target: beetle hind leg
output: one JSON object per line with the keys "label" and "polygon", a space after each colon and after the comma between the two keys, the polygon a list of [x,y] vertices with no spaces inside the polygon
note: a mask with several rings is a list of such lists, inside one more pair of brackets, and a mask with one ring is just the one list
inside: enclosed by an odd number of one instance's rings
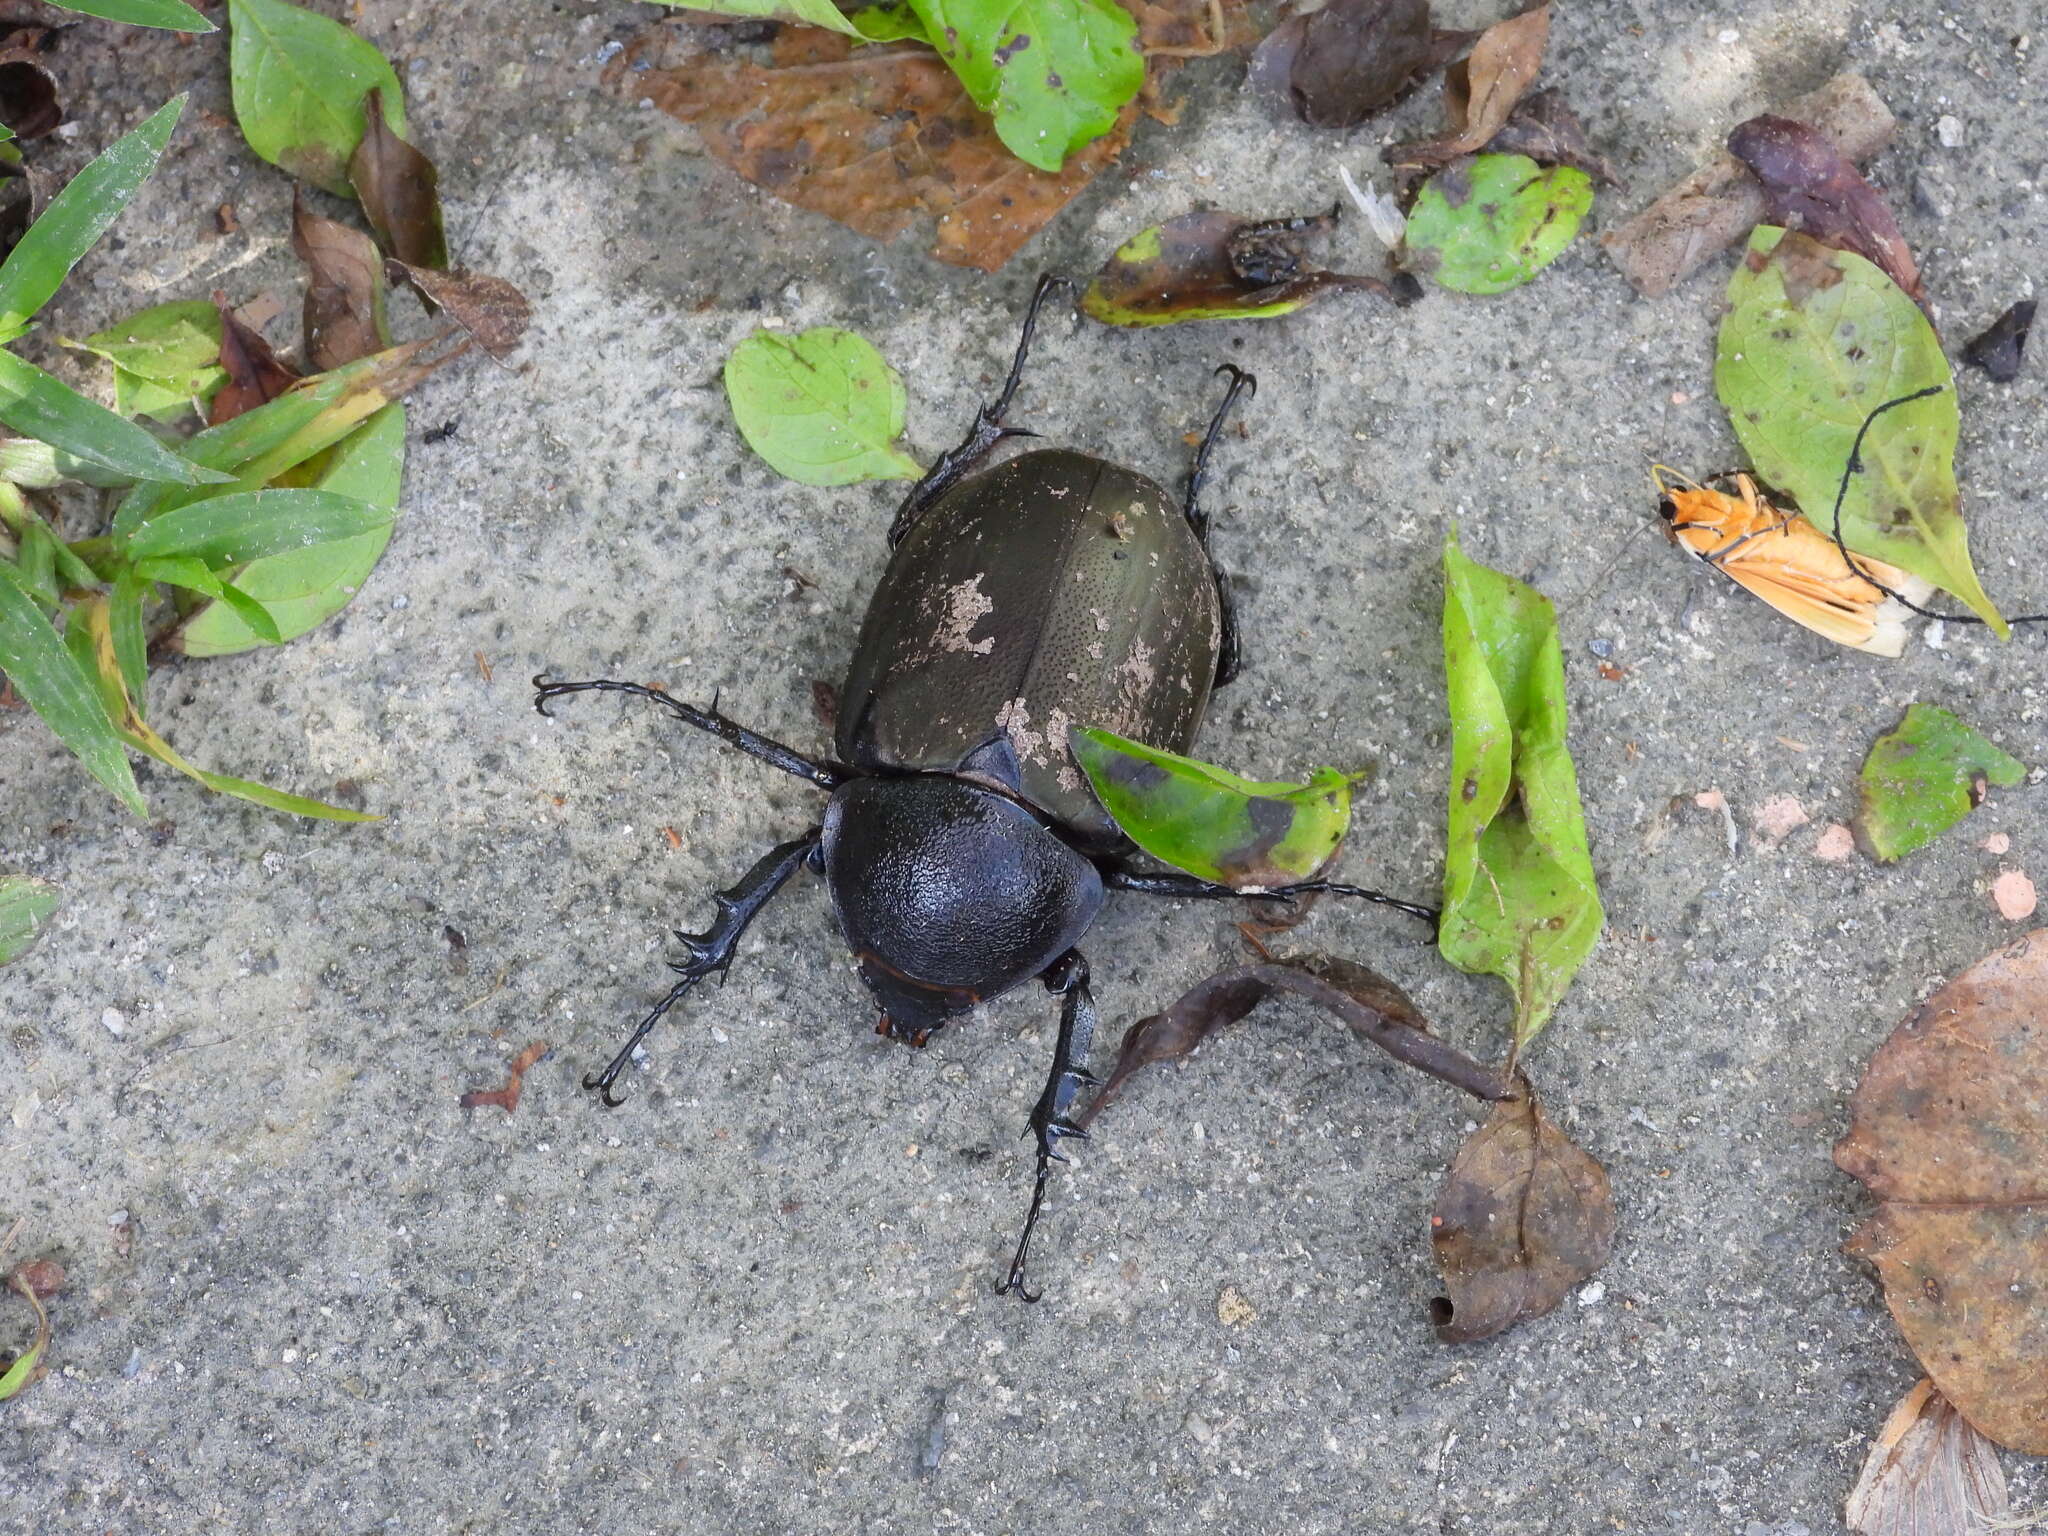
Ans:
{"label": "beetle hind leg", "polygon": [[1209,456],[1241,394],[1256,394],[1257,382],[1255,376],[1227,363],[1216,371],[1229,376],[1230,383],[1205,432],[1191,469],[1183,506],[1184,515],[1210,565],[1215,579],[1220,612],[1220,629],[1218,659],[1213,686],[1220,688],[1233,681],[1241,669],[1241,652],[1234,595],[1228,574],[1216,565],[1208,543],[1209,515],[1199,504],[1200,493],[1207,480]]}
{"label": "beetle hind leg", "polygon": [[1051,1069],[1044,1089],[1030,1116],[1028,1130],[1037,1140],[1037,1158],[1032,1198],[1022,1232],[1005,1280],[996,1288],[998,1294],[1016,1294],[1026,1302],[1037,1302],[1043,1293],[1028,1289],[1025,1282],[1030,1243],[1042,1211],[1053,1162],[1067,1162],[1057,1145],[1066,1138],[1086,1138],[1086,1132],[1066,1115],[1078,1090],[1097,1082],[1083,1067],[1097,1020],[1086,961],[1078,950],[1068,950],[1041,977],[1047,990],[1062,997],[1061,1021]]}

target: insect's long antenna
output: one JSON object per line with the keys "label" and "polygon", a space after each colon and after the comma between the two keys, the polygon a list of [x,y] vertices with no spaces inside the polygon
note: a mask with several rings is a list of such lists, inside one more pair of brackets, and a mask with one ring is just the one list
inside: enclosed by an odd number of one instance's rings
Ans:
{"label": "insect's long antenna", "polygon": [[[1948,385],[1936,384],[1880,404],[1867,415],[1855,436],[1839,482],[1832,512],[1830,533],[1839,553],[1850,571],[1874,588],[1913,612],[1929,618],[1951,623],[1983,625],[1989,622],[1980,616],[1940,613],[1920,606],[1875,578],[1867,569],[1858,563],[1846,546],[1840,528],[1842,509],[1852,477],[1862,468],[1861,450],[1867,435],[1878,418],[1889,410],[1940,394]],[[2006,621],[2009,626],[2048,622],[2048,614],[2018,616]]]}

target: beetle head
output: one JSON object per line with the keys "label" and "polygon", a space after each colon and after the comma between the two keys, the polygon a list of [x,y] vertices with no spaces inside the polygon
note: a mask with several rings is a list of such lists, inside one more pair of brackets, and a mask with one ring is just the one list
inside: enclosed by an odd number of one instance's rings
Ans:
{"label": "beetle head", "polygon": [[823,846],[826,879],[839,925],[886,1017],[885,1034],[917,1042],[958,1014],[1041,973],[1082,936],[1100,908],[1104,892],[1096,866],[1055,836],[1029,809],[993,789],[943,774],[850,780],[836,791],[825,816]]}

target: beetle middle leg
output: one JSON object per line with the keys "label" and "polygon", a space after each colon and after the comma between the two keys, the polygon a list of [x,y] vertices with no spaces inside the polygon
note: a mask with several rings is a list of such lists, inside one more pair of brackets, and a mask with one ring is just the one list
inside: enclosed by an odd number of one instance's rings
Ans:
{"label": "beetle middle leg", "polygon": [[1209,515],[1199,505],[1200,492],[1206,482],[1210,455],[1240,394],[1256,394],[1257,378],[1231,364],[1223,364],[1216,372],[1231,377],[1227,393],[1215,412],[1197,450],[1184,499],[1183,512],[1205,556],[1209,556],[1220,606],[1221,632],[1214,686],[1222,687],[1234,680],[1240,671],[1241,657],[1234,596],[1228,575],[1215,562],[1208,543]]}
{"label": "beetle middle leg", "polygon": [[1009,374],[998,397],[978,410],[974,425],[960,444],[942,453],[912,489],[893,519],[887,540],[893,550],[912,529],[921,515],[949,489],[974,470],[996,445],[1007,437],[1036,435],[1023,429],[1007,427],[1002,423],[1020,383],[1042,306],[1055,291],[1072,288],[1071,280],[1052,274],[1042,275],[1029,305]]}
{"label": "beetle middle leg", "polygon": [[1199,899],[1272,899],[1291,900],[1306,895],[1322,893],[1352,897],[1389,906],[1434,924],[1441,916],[1438,909],[1353,885],[1316,878],[1252,891],[1212,882],[1182,872],[1137,870],[1119,864],[1097,863],[1107,888],[1162,896]]}
{"label": "beetle middle leg", "polygon": [[1006,1280],[997,1287],[997,1294],[1015,1293],[1026,1302],[1037,1302],[1043,1292],[1033,1292],[1024,1286],[1030,1241],[1042,1210],[1053,1161],[1068,1161],[1057,1149],[1060,1139],[1086,1137],[1086,1133],[1066,1115],[1078,1090],[1097,1081],[1083,1068],[1097,1021],[1086,960],[1078,950],[1068,950],[1041,975],[1046,989],[1062,998],[1062,1013],[1052,1066],[1044,1089],[1030,1115],[1028,1132],[1037,1138],[1037,1160],[1032,1200]]}
{"label": "beetle middle leg", "polygon": [[722,979],[733,960],[739,942],[750,923],[807,860],[819,844],[823,827],[813,827],[801,836],[781,844],[757,861],[734,887],[714,894],[717,915],[709,929],[696,935],[679,931],[674,935],[686,948],[688,959],[670,965],[681,977],[654,1009],[641,1020],[625,1044],[602,1071],[585,1076],[583,1087],[600,1092],[606,1107],[617,1108],[624,1100],[614,1093],[614,1085],[631,1060],[633,1054],[658,1021],[699,982],[714,974]]}

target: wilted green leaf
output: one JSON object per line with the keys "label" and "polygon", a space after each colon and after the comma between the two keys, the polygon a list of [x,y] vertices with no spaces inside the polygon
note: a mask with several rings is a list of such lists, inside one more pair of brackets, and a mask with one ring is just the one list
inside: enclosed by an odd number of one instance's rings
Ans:
{"label": "wilted green leaf", "polygon": [[0,875],[0,965],[5,965],[25,953],[39,935],[42,925],[59,903],[58,887],[42,880],[22,875]]}
{"label": "wilted green leaf", "polygon": [[1522,155],[1483,155],[1449,166],[1426,182],[1408,215],[1406,242],[1415,269],[1451,290],[1477,294],[1497,293],[1528,283],[1569,246],[1593,200],[1593,184],[1586,172],[1567,166],[1544,168]]}
{"label": "wilted green leaf", "polygon": [[222,495],[168,511],[146,523],[127,539],[127,553],[134,562],[175,555],[193,556],[217,569],[358,536],[390,525],[392,511],[328,491],[305,489],[273,489]]}
{"label": "wilted green leaf", "polygon": [[[284,641],[302,635],[339,611],[356,595],[388,543],[394,526],[388,522],[383,528],[302,551],[268,557],[245,566],[235,575],[235,586],[264,607]],[[394,402],[336,446],[308,484],[314,488],[346,495],[395,515],[403,467],[406,425],[404,406]],[[171,646],[191,656],[214,656],[244,651],[264,642],[263,637],[229,607],[210,603],[186,619],[172,637]]]}
{"label": "wilted green leaf", "polygon": [[909,0],[929,38],[979,107],[991,115],[1000,140],[1021,159],[1044,171],[1057,172],[1068,154],[1109,131],[1123,106],[1136,96],[1144,81],[1145,64],[1133,15],[1111,0]]}
{"label": "wilted green leaf", "polygon": [[0,667],[29,705],[100,781],[139,817],[147,811],[122,747],[102,706],[93,680],[80,670],[62,639],[30,595],[19,585],[12,567],[0,561]]}
{"label": "wilted green leaf", "polygon": [[[1952,385],[1951,369],[1927,317],[1883,272],[1862,257],[1820,245],[1805,235],[1759,226],[1729,286],[1730,306],[1718,334],[1715,387],[1758,477],[1785,493],[1823,532],[1831,532],[1832,507],[1857,433],[1875,407],[1925,388]],[[1960,415],[1952,386],[1889,411],[1874,421],[1861,449],[1863,469],[1849,480],[1839,529],[1847,546],[1927,579],[1967,604],[2003,638],[2009,633],[1972,568],[1953,467]]]}
{"label": "wilted green leaf", "polygon": [[830,0],[661,0],[661,3],[684,6],[691,10],[742,18],[782,21],[821,27],[855,36],[863,35]]}
{"label": "wilted green leaf", "polygon": [[842,329],[818,326],[791,338],[759,330],[740,343],[724,367],[727,396],[742,435],[757,454],[784,476],[812,486],[837,486],[873,479],[916,479],[923,473],[915,461],[893,444],[904,428],[908,398],[902,378],[863,337]]}
{"label": "wilted green leaf", "polygon": [[61,381],[0,348],[0,423],[73,456],[134,480],[200,485],[225,478],[180,458],[142,428],[77,393]]}
{"label": "wilted green leaf", "polygon": [[381,87],[384,119],[402,137],[406,127],[401,86],[389,63],[375,47],[338,22],[284,0],[229,0],[231,85],[234,108],[246,140],[257,155],[338,196],[353,196],[347,168],[364,132],[363,99],[369,90]]}
{"label": "wilted green leaf", "polygon": [[1351,785],[1360,777],[1326,767],[1317,769],[1306,783],[1256,782],[1195,759],[1158,750],[1098,728],[1075,728],[1068,741],[1095,794],[1118,825],[1145,853],[1201,878],[1241,889],[1267,888],[1312,878],[1334,857],[1349,825]]}
{"label": "wilted green leaf", "polygon": [[1464,557],[1453,534],[1444,547],[1446,590],[1443,629],[1452,743],[1444,907],[1439,933],[1439,951],[1460,970],[1501,976],[1516,998],[1515,1040],[1524,1047],[1541,1031],[1598,936],[1603,922],[1566,733],[1564,672],[1554,610],[1540,592]]}
{"label": "wilted green leaf", "polygon": [[73,178],[22,236],[0,267],[0,331],[11,338],[52,296],[72,268],[97,241],[153,171],[179,119],[186,97],[179,95],[109,147]]}
{"label": "wilted green leaf", "polygon": [[121,23],[188,33],[210,33],[217,29],[203,15],[182,0],[51,0],[61,8]]}
{"label": "wilted green leaf", "polygon": [[14,1397],[35,1379],[38,1365],[49,1344],[51,1333],[47,1313],[34,1288],[16,1275],[9,1277],[9,1288],[27,1299],[34,1311],[36,1319],[36,1331],[29,1348],[16,1358],[0,1376],[0,1403]]}
{"label": "wilted green leaf", "polygon": [[1898,729],[1876,740],[1861,772],[1857,833],[1871,856],[1888,863],[1927,844],[1981,803],[1990,784],[2008,788],[2022,781],[2027,767],[1945,710],[1922,702],[1911,705]]}
{"label": "wilted green leaf", "polygon": [[154,306],[74,344],[107,359],[115,368],[116,414],[169,417],[207,399],[227,377],[219,363],[222,329],[218,308],[208,301],[180,301]]}

